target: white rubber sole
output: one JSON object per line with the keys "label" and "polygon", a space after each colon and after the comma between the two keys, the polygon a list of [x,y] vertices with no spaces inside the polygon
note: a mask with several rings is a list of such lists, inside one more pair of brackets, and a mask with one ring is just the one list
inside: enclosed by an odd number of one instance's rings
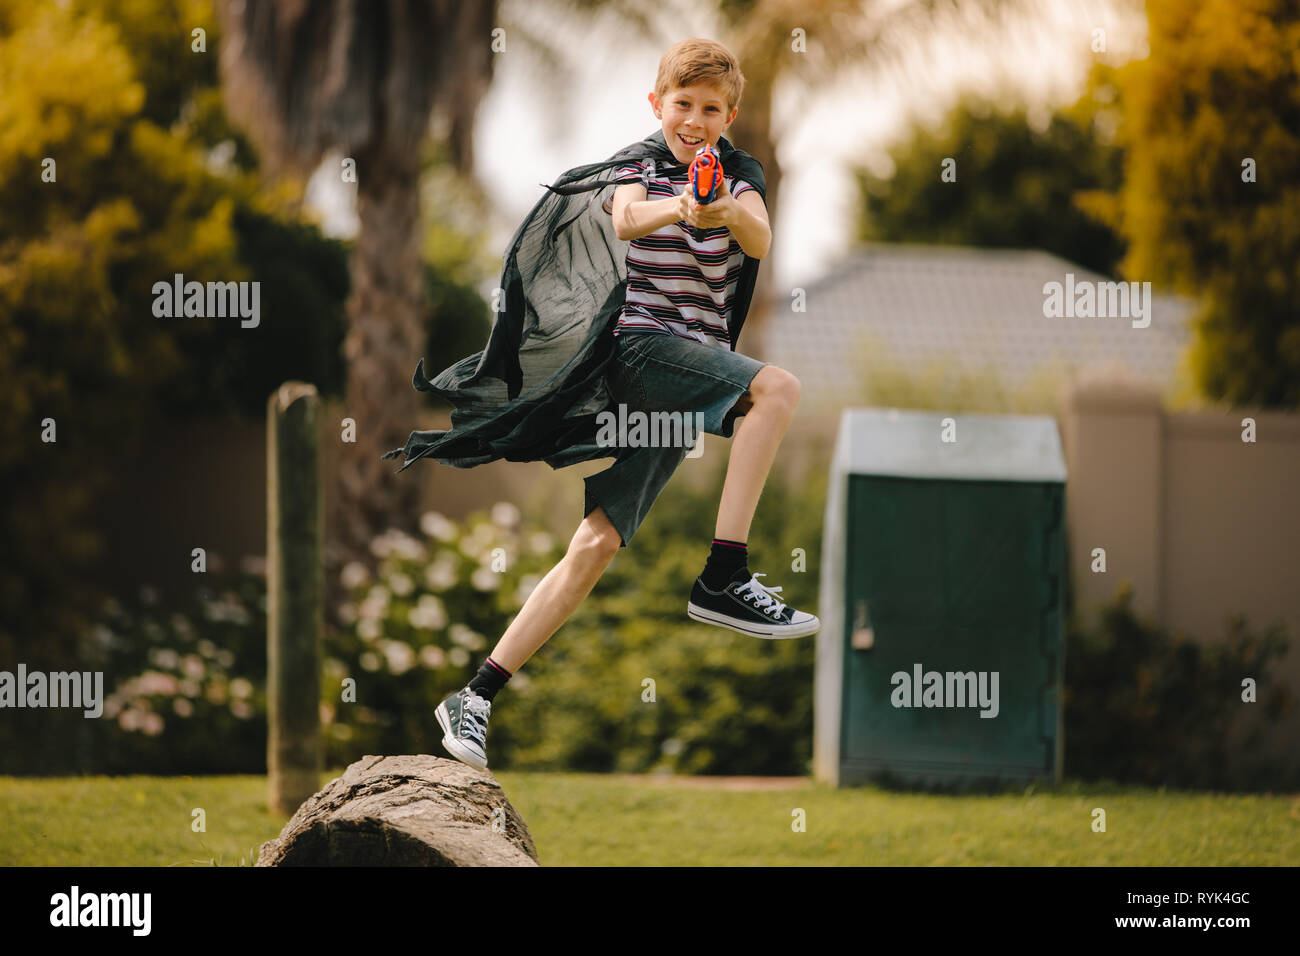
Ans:
{"label": "white rubber sole", "polygon": [[434,714],[445,733],[441,742],[446,750],[462,762],[477,769],[487,769],[487,761],[480,758],[459,741],[452,737],[449,724],[449,715],[446,711],[445,703],[441,703]]}
{"label": "white rubber sole", "polygon": [[716,612],[699,607],[692,602],[688,602],[687,611],[689,617],[698,621],[729,629],[750,636],[765,639],[781,639],[796,638],[816,633],[820,628],[820,620],[814,616],[811,620],[799,625],[768,625],[756,624],[736,625],[732,620]]}

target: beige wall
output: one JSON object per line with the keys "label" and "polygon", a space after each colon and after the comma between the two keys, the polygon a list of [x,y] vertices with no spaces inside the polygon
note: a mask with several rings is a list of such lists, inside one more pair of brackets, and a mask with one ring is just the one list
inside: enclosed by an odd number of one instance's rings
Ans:
{"label": "beige wall", "polygon": [[[1061,426],[1068,469],[1067,502],[1071,572],[1076,611],[1092,621],[1098,605],[1111,599],[1124,579],[1133,583],[1135,609],[1144,616],[1201,642],[1224,639],[1229,615],[1242,613],[1251,632],[1259,633],[1279,619],[1287,628],[1291,650],[1273,669],[1300,701],[1300,414],[1252,410],[1165,413],[1154,392],[1119,380],[1081,382],[1068,396]],[[1290,762],[1300,758],[1300,706],[1269,737],[1277,756]],[[1106,549],[1106,573],[1092,572],[1093,548]],[[1242,442],[1243,418],[1256,420],[1256,442]]]}

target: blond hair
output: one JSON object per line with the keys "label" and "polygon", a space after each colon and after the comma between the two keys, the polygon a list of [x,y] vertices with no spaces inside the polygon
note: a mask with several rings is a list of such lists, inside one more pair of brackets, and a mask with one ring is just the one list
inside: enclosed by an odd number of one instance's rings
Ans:
{"label": "blond hair", "polygon": [[727,115],[739,105],[743,93],[744,79],[737,58],[723,45],[715,41],[701,38],[691,38],[676,43],[665,52],[659,64],[655,85],[655,96],[662,100],[670,90],[688,87],[698,82],[704,82],[717,86],[724,94],[727,104]]}

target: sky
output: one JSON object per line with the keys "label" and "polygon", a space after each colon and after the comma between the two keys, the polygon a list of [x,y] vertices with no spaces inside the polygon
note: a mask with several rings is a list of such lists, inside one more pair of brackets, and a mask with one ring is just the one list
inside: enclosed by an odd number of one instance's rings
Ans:
{"label": "sky", "polygon": [[[1030,14],[1000,28],[969,22],[930,32],[907,45],[896,68],[843,70],[831,84],[813,91],[793,82],[777,88],[772,108],[784,176],[779,208],[773,212],[773,249],[769,256],[775,284],[788,287],[813,281],[850,253],[857,200],[851,165],[866,155],[877,173],[890,172],[886,149],[915,122],[935,123],[963,93],[980,92],[1007,103],[1020,102],[1044,115],[1053,107],[1071,102],[1081,94],[1087,69],[1100,55],[1092,53],[1093,30],[1104,29],[1108,62],[1145,55],[1145,20],[1129,0],[1041,0]],[[476,174],[495,200],[489,248],[502,254],[514,230],[551,182],[570,167],[602,159],[660,127],[647,101],[665,43],[625,37],[616,42],[598,39],[610,33],[600,25],[567,25],[528,0],[505,0],[500,11],[507,49],[499,53],[492,85],[480,108],[475,140]],[[357,224],[349,195],[336,184],[337,157],[327,160],[308,188],[308,204],[320,212],[326,233],[352,235]],[[533,55],[524,33],[582,36],[589,43],[558,47],[569,73]],[[672,20],[674,37],[722,37],[715,25],[701,18],[702,7],[683,4]]]}

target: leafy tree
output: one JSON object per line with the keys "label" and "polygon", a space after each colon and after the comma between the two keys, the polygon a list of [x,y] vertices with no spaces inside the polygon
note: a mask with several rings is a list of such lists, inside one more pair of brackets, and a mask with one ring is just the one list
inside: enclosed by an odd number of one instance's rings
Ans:
{"label": "leafy tree", "polygon": [[1118,135],[1125,152],[1123,187],[1109,197],[1096,197],[1093,207],[1112,221],[1131,244],[1121,269],[1128,279],[1168,284],[1201,300],[1191,358],[1198,385],[1212,400],[1286,408],[1300,403],[1300,142],[1300,6],[1291,0],[1149,0],[1150,57],[1126,65],[1115,76],[1124,106]]}
{"label": "leafy tree", "polygon": [[334,147],[355,161],[359,231],[351,256],[353,290],[347,304],[346,393],[349,414],[362,424],[354,442],[342,446],[338,474],[339,548],[358,561],[373,561],[366,548],[372,536],[390,525],[412,529],[418,517],[418,486],[380,458],[384,452],[405,442],[423,402],[409,385],[417,351],[423,343],[421,321],[424,317],[418,199],[422,146],[435,113],[448,124],[452,160],[463,173],[471,169],[473,117],[492,73],[494,59],[489,44],[497,3],[443,4],[420,0],[399,4],[342,5],[316,0],[281,6],[221,0],[216,7],[229,40],[221,59],[225,101],[274,166],[291,172],[308,173]]}
{"label": "leafy tree", "polygon": [[[1085,97],[1073,110],[1054,113],[1044,129],[1034,128],[1023,107],[1000,113],[980,99],[967,98],[952,109],[939,129],[918,128],[890,153],[896,170],[891,177],[877,176],[864,167],[855,171],[862,196],[858,233],[861,239],[1043,249],[1106,275],[1114,275],[1124,244],[1114,231],[1083,210],[1075,197],[1093,190],[1119,187],[1122,153],[1097,131],[1090,97]],[[955,161],[949,181],[942,175],[947,159]]]}
{"label": "leafy tree", "polygon": [[[96,562],[108,559],[95,521],[96,496],[107,485],[106,459],[197,414],[265,417],[265,396],[287,377],[311,379],[326,395],[342,393],[344,305],[349,289],[344,246],[299,221],[293,197],[259,184],[257,156],[222,112],[215,56],[219,38],[208,0],[89,0],[55,4],[33,0],[0,0],[0,666],[24,661],[33,669],[85,669],[100,649],[86,638],[106,594],[94,578]],[[261,281],[263,322],[250,330],[227,318],[160,318],[153,314],[153,284],[179,273],[198,281]],[[68,757],[61,741],[87,741],[81,716],[23,710],[0,726],[0,746],[28,771]],[[443,300],[468,313],[465,284],[426,270],[426,280],[441,287]],[[191,29],[206,28],[207,53],[191,48]],[[56,441],[42,441],[52,425]]]}
{"label": "leafy tree", "polygon": [[[171,325],[152,317],[149,289],[160,278],[179,271],[194,279],[245,277],[237,266],[231,217],[243,184],[209,174],[200,151],[144,115],[147,97],[119,28],[76,6],[11,0],[0,11],[0,398],[0,660],[51,670],[76,665],[81,658],[78,639],[97,591],[82,573],[102,547],[89,519],[95,492],[102,486],[104,449],[134,442],[151,424],[149,396],[186,368]],[[14,744],[43,751],[42,736],[61,722],[59,716],[27,725],[5,722]],[[51,427],[56,441],[41,440]]]}

